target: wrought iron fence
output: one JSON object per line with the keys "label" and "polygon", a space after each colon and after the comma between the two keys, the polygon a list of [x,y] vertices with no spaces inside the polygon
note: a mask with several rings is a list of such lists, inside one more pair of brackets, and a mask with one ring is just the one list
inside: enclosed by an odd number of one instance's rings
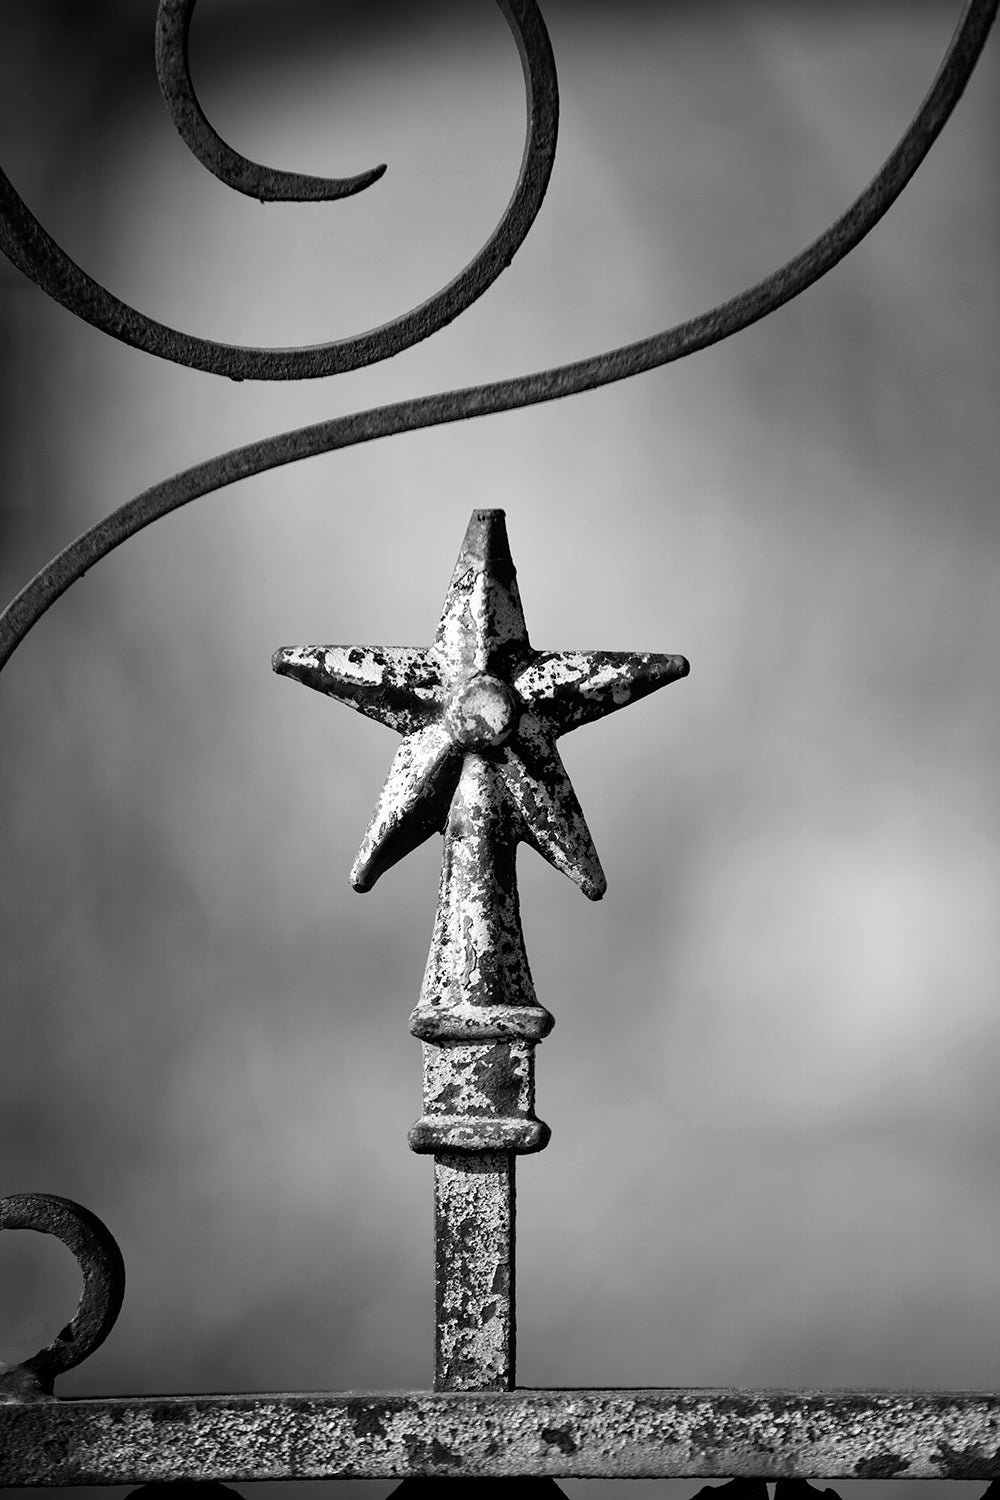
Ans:
{"label": "wrought iron fence", "polygon": [[[436,831],[445,835],[439,904],[422,992],[409,1026],[424,1048],[424,1112],[409,1134],[411,1149],[435,1157],[437,1297],[436,1381],[431,1392],[57,1398],[54,1380],[86,1359],[111,1333],[123,1299],[124,1265],[112,1233],[90,1211],[65,1198],[28,1192],[1,1201],[0,1227],[53,1233],[75,1253],[85,1291],[75,1317],[46,1348],[0,1373],[0,1477],[7,1486],[338,1478],[553,1480],[562,1477],[737,1477],[745,1487],[776,1479],[786,1499],[808,1478],[953,1478],[1000,1481],[1000,1395],[990,1392],[520,1389],[515,1382],[514,1159],[545,1148],[549,1129],[535,1116],[533,1053],[553,1020],[535,996],[519,920],[515,845],[527,841],[594,900],[604,893],[604,875],[555,739],[688,673],[683,656],[609,651],[538,652],[530,644],[501,510],[474,510],[431,646],[283,646],[274,669],[352,706],[403,736],[350,879],[361,891]],[[976,63],[997,9],[996,0],[970,0],[937,75],[910,128],[863,193],[819,239],[756,285],[697,317],[621,348],[529,375],[397,402],[259,440],[176,474],[93,525],[40,571],[0,616],[0,663],[5,662],[54,602],[93,565],[159,517],[240,479],[323,452],[569,396],[680,360],[767,316],[827,273],[875,226],[917,170],[950,115]],[[540,209],[555,159],[558,112],[555,59],[535,0],[497,0],[522,60],[527,107],[526,142],[517,187],[499,223],[471,264],[430,299],[378,328],[344,340],[297,349],[235,348],[169,328],[117,299],[67,256],[3,176],[0,233],[8,259],[53,299],[103,332],[164,360],[241,381],[319,378],[388,359],[452,322],[490,287],[516,254]],[[324,201],[365,191],[385,168],[334,181],[275,171],[245,159],[220,139],[201,110],[186,55],[195,0],[159,0],[155,59],[166,107],[188,149],[230,188],[262,200]]]}

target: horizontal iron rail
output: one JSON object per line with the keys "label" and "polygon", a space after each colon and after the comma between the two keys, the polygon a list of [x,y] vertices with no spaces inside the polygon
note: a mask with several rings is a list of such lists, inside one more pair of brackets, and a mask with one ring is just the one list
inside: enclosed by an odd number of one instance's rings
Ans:
{"label": "horizontal iron rail", "polygon": [[521,1389],[507,1392],[179,1395],[38,1400],[0,1405],[0,1484],[22,1486],[143,1483],[153,1481],[448,1477],[679,1477],[991,1479],[1000,1477],[1000,1392],[935,1392],[880,1390],[584,1389],[552,1390]]}

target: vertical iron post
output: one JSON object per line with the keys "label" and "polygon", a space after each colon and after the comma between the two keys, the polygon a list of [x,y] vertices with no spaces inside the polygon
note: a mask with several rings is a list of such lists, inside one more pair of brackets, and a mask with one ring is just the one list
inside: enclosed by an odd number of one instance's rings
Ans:
{"label": "vertical iron post", "polygon": [[411,1018],[411,1031],[424,1042],[424,1113],[409,1134],[412,1149],[435,1156],[435,1204],[436,1330],[435,1390],[510,1390],[515,1386],[515,1155],[542,1149],[550,1132],[534,1115],[534,1047],[551,1028],[552,1018],[536,1001],[523,941],[516,884],[516,822],[503,779],[482,755],[468,753],[448,812],[437,913],[421,996]]}
{"label": "vertical iron post", "polygon": [[516,1383],[515,1220],[516,1197],[515,1176],[516,1155],[508,1152],[438,1153],[435,1157],[435,1257],[436,1291],[435,1390],[513,1390]]}

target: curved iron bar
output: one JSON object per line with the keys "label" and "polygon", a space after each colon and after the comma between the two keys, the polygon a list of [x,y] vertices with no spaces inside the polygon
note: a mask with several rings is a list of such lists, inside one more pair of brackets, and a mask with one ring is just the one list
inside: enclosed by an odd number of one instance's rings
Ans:
{"label": "curved iron bar", "polygon": [[199,497],[253,475],[301,459],[400,433],[528,406],[596,388],[669,363],[723,339],[767,315],[814,283],[860,242],[894,202],[921,163],[958,101],[984,44],[1000,0],[969,0],[937,75],[913,122],[871,183],[845,213],[805,250],[760,282],[717,307],[654,336],[584,360],[513,379],[421,397],[328,420],[240,447],[187,469],[141,493],[82,534],[41,570],[0,614],[0,668],[50,605],[97,561],[150,523]]}
{"label": "curved iron bar", "polygon": [[197,0],[161,0],[157,9],[155,56],[161,91],[173,123],[193,155],[228,187],[262,201],[327,201],[354,195],[377,181],[386,172],[386,164],[348,178],[329,178],[276,170],[255,162],[234,150],[220,137],[203,112],[191,77],[189,57],[189,31]]}
{"label": "curved iron bar", "polygon": [[0,1364],[0,1399],[23,1401],[52,1395],[54,1378],[81,1363],[105,1341],[117,1318],[124,1298],[125,1268],[119,1247],[107,1226],[86,1208],[64,1197],[42,1194],[19,1194],[0,1199],[0,1229],[30,1229],[56,1236],[75,1255],[83,1275],[83,1290],[74,1316],[49,1345],[31,1357],[14,1365]]}
{"label": "curved iron bar", "polygon": [[4,173],[0,172],[0,247],[10,260],[45,292],[87,322],[127,344],[173,362],[236,379],[288,380],[321,377],[375,364],[423,340],[462,313],[483,294],[509,264],[525,238],[539,210],[551,175],[557,138],[558,92],[555,65],[546,28],[535,0],[495,0],[513,34],[521,60],[526,92],[527,128],[524,152],[513,195],[492,234],[470,263],[442,289],[407,313],[364,333],[325,344],[273,349],[231,345],[180,332],[152,319],[117,298],[83,271],[54,241],[24,203]]}

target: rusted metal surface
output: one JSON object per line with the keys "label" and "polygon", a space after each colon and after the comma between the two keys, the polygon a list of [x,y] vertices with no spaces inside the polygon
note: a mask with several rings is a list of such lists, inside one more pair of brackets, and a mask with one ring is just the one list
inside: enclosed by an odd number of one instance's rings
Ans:
{"label": "rusted metal surface", "polygon": [[24,1194],[0,1198],[0,1231],[28,1229],[55,1236],[74,1253],[84,1279],[81,1296],[75,1315],[48,1346],[21,1362],[8,1365],[0,1361],[0,1402],[28,1402],[52,1396],[54,1378],[81,1363],[104,1342],[116,1320],[124,1297],[125,1271],[119,1247],[104,1223],[84,1207],[68,1199],[52,1195]]}
{"label": "rusted metal surface", "polygon": [[1000,1477],[1000,1393],[810,1392],[681,1389],[374,1393],[121,1397],[0,1406],[0,1485],[135,1483],[172,1479],[209,1480],[523,1476],[808,1479],[894,1478],[991,1480]]}
{"label": "rusted metal surface", "polygon": [[[1000,0],[970,0],[930,89],[907,131],[861,195],[819,238],[764,279],[725,302],[651,337],[572,363],[496,382],[418,397],[324,421],[240,447],[196,465],[148,489],[95,524],[68,545],[23,588],[0,616],[0,668],[49,607],[90,568],[143,528],[180,507],[239,480],[308,457],[424,428],[493,414],[561,398],[630,377],[680,359],[727,338],[764,317],[811,286],[848,254],[881,219],[918,169],[957,104],[984,45]],[[329,373],[387,357],[382,335],[399,327],[395,322],[358,339],[297,351],[245,351],[192,338],[159,325],[104,291],[71,261],[34,218],[7,178],[0,172],[0,250],[49,295],[114,336],[156,354],[239,378],[289,378]],[[517,39],[527,77],[530,125],[521,185],[491,242],[490,263],[471,298],[438,309],[436,299],[406,315],[406,333],[398,348],[420,341],[462,311],[502,270],[504,229],[517,202],[519,215],[510,228],[514,250],[521,243],[542,200],[554,154],[557,113],[555,70],[541,18],[526,7],[519,10]]]}
{"label": "rusted metal surface", "polygon": [[440,1151],[469,1153],[503,1151],[529,1155],[546,1147],[550,1136],[549,1126],[535,1118],[534,1043],[520,1038],[466,1044],[448,1041],[424,1044],[424,1113],[408,1134],[410,1149],[425,1155]]}
{"label": "rusted metal surface", "polygon": [[[802,1476],[996,1479],[1000,1474],[1000,1396],[985,1394],[514,1390],[514,1174],[516,1155],[544,1147],[549,1131],[534,1115],[533,1050],[553,1022],[535,997],[520,928],[515,869],[516,844],[527,841],[597,900],[605,878],[555,744],[558,736],[687,672],[683,658],[533,650],[528,643],[501,511],[474,513],[433,645],[425,649],[306,647],[279,653],[277,668],[360,708],[404,737],[351,876],[361,891],[435,830],[444,833],[445,857],[431,954],[411,1029],[424,1045],[425,1109],[409,1143],[436,1156],[438,1329],[436,1393],[127,1398],[58,1402],[51,1394],[56,1375],[80,1362],[106,1337],[121,1303],[125,1275],[116,1244],[99,1220],[68,1200],[29,1195],[0,1201],[0,1226],[56,1233],[80,1259],[85,1285],[78,1313],[45,1351],[0,1372],[0,1484],[219,1483],[229,1479],[399,1477],[418,1487],[437,1478],[589,1476],[746,1476],[724,1488],[732,1500],[759,1500],[763,1479],[780,1479],[776,1500],[807,1500]],[[678,360],[762,318],[820,278],[863,238],[902,191],[945,123],[975,64],[1000,0],[970,0],[932,88],[904,137],[863,194],[818,240],[762,281],[713,310],[636,343],[554,369],[360,412],[234,450],[155,486],[90,529],[37,576],[0,617],[0,666],[59,594],[129,535],[200,495],[282,463],[402,432],[556,399]],[[508,265],[538,212],[552,168],[558,113],[555,67],[535,0],[497,0],[517,42],[525,77],[528,124],[524,158],[514,195],[488,242],[465,270],[422,305],[358,337],[299,349],[234,348],[172,330],[119,301],[68,259],[0,173],[0,249],[49,295],[103,331],[152,354],[240,380],[314,377],[365,366],[425,339],[472,304]],[[259,167],[224,143],[207,121],[191,82],[186,45],[195,0],[159,0],[157,66],[173,122],[200,161],[230,186],[266,199],[339,197],[374,183],[381,169],[333,182]]]}
{"label": "rusted metal surface", "polygon": [[412,1150],[436,1155],[436,1389],[504,1389],[514,1386],[514,1157],[543,1149],[551,1132],[535,1115],[534,1048],[553,1023],[536,998],[524,945],[516,880],[516,845],[526,841],[596,901],[607,883],[577,798],[555,746],[558,737],[686,675],[685,658],[648,653],[538,652],[530,646],[502,510],[472,512],[431,647],[313,646],[283,648],[274,655],[273,668],[358,710],[403,735],[350,877],[357,890],[369,891],[381,874],[437,830],[444,834],[441,881],[430,952],[410,1030],[424,1042],[424,1109],[408,1136]]}
{"label": "rusted metal surface", "polygon": [[[402,315],[355,336],[315,345],[272,349],[225,344],[170,328],[120,300],[75,263],[41,226],[5,175],[0,172],[0,248],[25,275],[74,314],[122,342],[164,359],[234,379],[286,380],[324,377],[377,363],[427,338],[471,306],[509,265],[539,212],[552,169],[558,128],[558,86],[548,33],[534,0],[496,0],[517,45],[524,76],[527,124],[525,147],[514,191],[490,236],[470,262],[442,288]],[[265,196],[315,197],[313,190],[293,194],[289,174],[246,175],[256,165],[237,155],[217,137],[200,110],[186,65],[185,24],[192,6],[167,0],[158,17],[158,64],[171,114],[187,144],[211,171],[250,192],[271,183],[283,190]]]}
{"label": "rusted metal surface", "polygon": [[162,94],[174,125],[193,155],[227,186],[262,201],[327,201],[349,196],[368,188],[386,172],[385,163],[352,177],[334,179],[272,169],[255,162],[238,153],[219,136],[204,114],[194,87],[189,64],[189,31],[197,0],[160,0],[156,20],[156,66]]}
{"label": "rusted metal surface", "polygon": [[436,1343],[435,1352],[435,1391],[512,1390],[515,1370],[515,1155],[508,1153],[437,1155],[435,1171]]}
{"label": "rusted metal surface", "polygon": [[486,1151],[535,1152],[547,1145],[550,1128],[535,1116],[534,1046],[552,1028],[552,1016],[536,1000],[523,940],[515,868],[518,823],[506,801],[502,780],[480,754],[467,752],[446,818],[440,887],[431,946],[419,1001],[411,1016],[410,1030],[424,1042],[424,1113],[408,1134],[411,1149],[420,1152]]}
{"label": "rusted metal surface", "polygon": [[[541,652],[529,642],[502,510],[476,510],[469,521],[432,646],[402,648],[326,646],[285,647],[274,653],[273,669],[356,709],[404,735],[350,875],[356,890],[368,891],[386,870],[438,830],[444,834],[441,884],[431,948],[420,998],[410,1022],[414,1034],[433,1044],[514,1039],[535,1043],[553,1024],[537,1001],[524,948],[516,886],[515,846],[526,841],[595,900],[604,893],[605,879],[575,792],[556,749],[557,738],[685,676],[689,666],[682,656],[649,653]],[[475,1103],[467,1112],[484,1117],[490,1107]],[[442,1113],[437,1090],[434,1114]]]}
{"label": "rusted metal surface", "polygon": [[273,668],[360,711],[403,736],[350,876],[355,889],[367,892],[387,869],[436,831],[444,833],[441,883],[429,958],[410,1030],[425,1042],[425,1113],[409,1134],[416,1151],[539,1151],[548,1140],[548,1128],[534,1117],[533,1046],[551,1029],[552,1017],[537,1002],[524,945],[516,883],[516,847],[526,841],[597,900],[606,882],[578,800],[556,749],[556,738],[687,674],[685,658],[648,653],[538,652],[530,646],[502,510],[477,510],[470,519],[431,647],[311,646],[281,648],[274,656]]}

